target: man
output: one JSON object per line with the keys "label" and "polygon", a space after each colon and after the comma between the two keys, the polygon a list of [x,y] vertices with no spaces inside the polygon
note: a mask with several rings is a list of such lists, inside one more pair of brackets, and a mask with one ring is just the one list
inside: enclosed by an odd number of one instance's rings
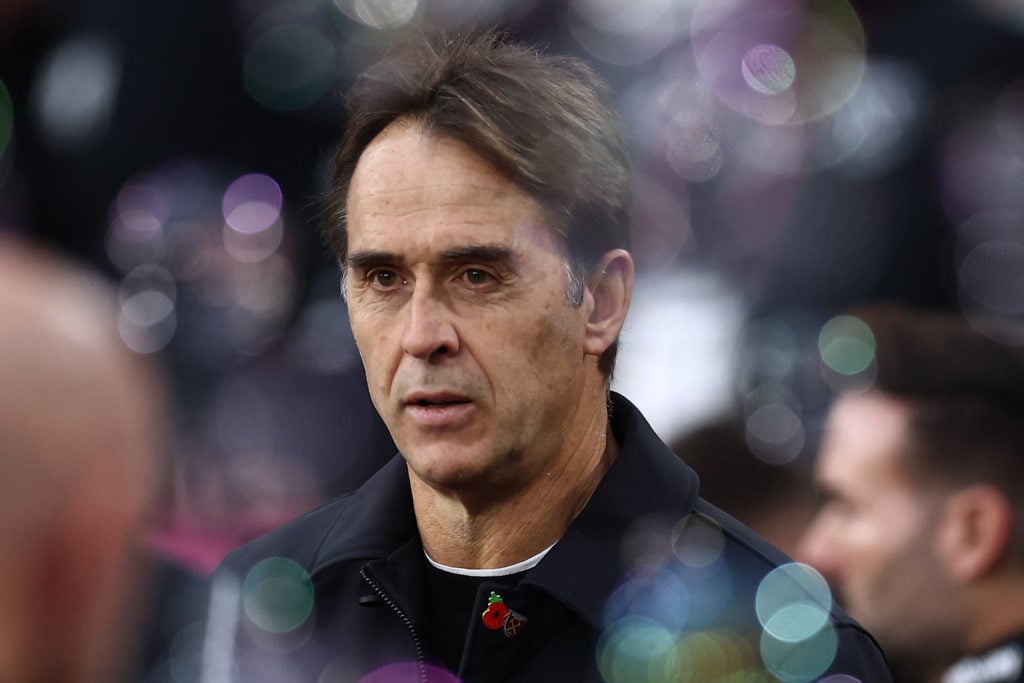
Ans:
{"label": "man", "polygon": [[138,633],[150,595],[141,538],[153,510],[164,429],[157,382],[150,369],[123,346],[117,332],[114,298],[99,281],[40,251],[5,239],[0,243],[0,558],[0,681],[83,682],[120,681],[137,663]]}
{"label": "man", "polygon": [[[236,662],[238,680],[312,680],[563,681],[700,680],[772,670],[793,680],[811,680],[832,670],[875,682],[889,680],[882,658],[869,635],[805,589],[809,573],[778,574],[780,592],[804,606],[812,624],[796,634],[758,623],[755,597],[761,580],[787,558],[698,497],[696,476],[657,438],[633,406],[607,389],[632,288],[628,158],[603,86],[589,69],[572,58],[549,57],[487,34],[411,42],[366,74],[349,96],[349,123],[334,169],[328,239],[340,261],[352,329],[365,366],[371,395],[401,453],[357,491],[229,555],[213,602],[242,604]],[[227,606],[210,619],[231,629],[235,616]],[[212,628],[207,642],[232,642],[234,637]],[[763,610],[767,621],[782,607]]]}
{"label": "man", "polygon": [[800,555],[828,577],[853,615],[876,634],[888,654],[896,680],[955,683],[1024,681],[1024,502],[1021,497],[1024,490],[1024,349],[994,342],[953,314],[914,312],[897,308],[867,309],[858,316],[874,331],[877,376],[871,390],[842,394],[832,407],[815,474],[824,502],[802,541]]}

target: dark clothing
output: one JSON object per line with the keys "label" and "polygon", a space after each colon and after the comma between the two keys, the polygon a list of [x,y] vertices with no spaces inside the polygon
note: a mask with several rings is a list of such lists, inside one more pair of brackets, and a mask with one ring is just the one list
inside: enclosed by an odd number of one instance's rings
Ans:
{"label": "dark clothing", "polygon": [[943,683],[1024,683],[1024,632],[991,648],[983,653],[964,657],[947,670],[943,677]]}
{"label": "dark clothing", "polygon": [[[464,683],[500,681],[553,681],[714,680],[731,672],[770,669],[786,681],[814,680],[837,672],[871,683],[891,681],[882,655],[874,640],[837,607],[821,603],[788,574],[775,572],[762,589],[762,579],[789,559],[736,521],[698,497],[698,477],[663,444],[633,405],[614,394],[610,421],[621,451],[584,509],[549,553],[512,587],[487,579],[478,586],[457,678]],[[405,665],[381,672],[369,681],[419,680],[450,681],[455,679],[430,665],[438,660],[426,645],[425,625],[431,622],[424,596],[423,549],[417,533],[405,462],[398,456],[358,490],[231,553],[222,569],[242,578],[242,630],[248,637],[237,646],[238,681],[307,681],[354,680],[392,662]],[[316,602],[313,612],[300,626],[276,635],[261,627],[268,615],[289,605],[264,586],[265,570],[250,570],[262,560],[280,556],[290,558],[308,572]],[[488,627],[483,615],[494,590],[515,619]],[[760,625],[759,610],[770,632]]]}
{"label": "dark clothing", "polygon": [[[482,610],[476,610],[477,596],[481,584],[486,581],[508,587],[517,585],[526,572],[486,578],[460,575],[433,567],[424,557],[423,561],[424,623],[425,646],[445,667],[452,671],[458,670],[467,636],[472,626],[472,618],[480,619]],[[505,592],[504,587],[499,595]]]}

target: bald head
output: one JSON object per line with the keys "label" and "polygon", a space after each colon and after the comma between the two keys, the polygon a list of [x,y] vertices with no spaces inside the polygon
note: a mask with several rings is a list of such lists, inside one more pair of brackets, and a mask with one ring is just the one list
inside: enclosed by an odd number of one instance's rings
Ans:
{"label": "bald head", "polygon": [[[94,680],[103,665],[84,660],[106,648],[90,641],[111,638],[110,627],[121,619],[124,585],[132,585],[134,554],[154,496],[163,438],[162,406],[158,384],[148,365],[125,348],[119,340],[114,295],[101,280],[45,253],[22,244],[0,241],[0,553],[0,591],[11,590],[0,598],[0,644],[0,675],[33,670],[25,657],[58,669],[33,680],[59,676],[69,680]],[[34,630],[43,631],[53,652],[37,652],[37,644],[26,641]],[[64,646],[62,635],[81,646]]]}

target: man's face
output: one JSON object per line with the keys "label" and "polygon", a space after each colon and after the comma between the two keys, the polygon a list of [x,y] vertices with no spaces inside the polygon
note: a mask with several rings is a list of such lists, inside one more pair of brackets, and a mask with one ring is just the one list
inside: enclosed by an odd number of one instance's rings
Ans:
{"label": "man's face", "polygon": [[840,398],[833,408],[815,472],[816,483],[823,497],[822,506],[803,538],[798,553],[801,559],[821,570],[837,592],[837,600],[880,641],[894,666],[920,672],[920,662],[934,661],[942,652],[949,652],[957,636],[959,614],[956,585],[947,572],[939,551],[943,497],[941,491],[915,480],[907,465],[908,415],[905,405],[878,392]]}
{"label": "man's face", "polygon": [[346,292],[353,333],[364,363],[372,399],[415,476],[434,488],[450,491],[471,491],[497,499],[545,473],[555,455],[571,449],[591,423],[575,411],[585,387],[604,381],[596,373],[596,357],[583,351],[584,332],[592,298],[575,308],[565,300],[567,274],[564,245],[550,229],[540,205],[459,141],[427,134],[418,124],[401,120],[385,129],[362,154],[351,183],[348,201],[348,257]]}

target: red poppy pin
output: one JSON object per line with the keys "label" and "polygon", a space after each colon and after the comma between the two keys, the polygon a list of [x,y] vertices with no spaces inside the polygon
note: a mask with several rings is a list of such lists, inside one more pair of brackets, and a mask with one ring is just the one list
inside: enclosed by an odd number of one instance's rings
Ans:
{"label": "red poppy pin", "polygon": [[488,606],[482,615],[482,620],[485,627],[491,630],[503,629],[505,636],[510,638],[518,635],[522,630],[527,619],[517,612],[509,610],[500,595],[492,590],[488,602]]}

